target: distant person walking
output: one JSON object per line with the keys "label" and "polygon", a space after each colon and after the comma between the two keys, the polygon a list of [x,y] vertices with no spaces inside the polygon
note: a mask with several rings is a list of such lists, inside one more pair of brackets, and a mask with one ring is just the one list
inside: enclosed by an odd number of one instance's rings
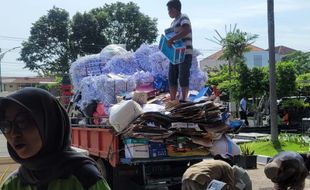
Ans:
{"label": "distant person walking", "polygon": [[248,127],[249,125],[247,118],[247,102],[245,97],[244,97],[240,100],[239,111],[241,120],[244,120],[245,123]]}
{"label": "distant person walking", "polygon": [[185,59],[183,63],[177,64],[170,64],[169,69],[169,88],[171,101],[175,100],[178,88],[178,84],[179,82],[182,92],[182,96],[181,100],[187,101],[186,100],[188,96],[189,86],[190,69],[192,62],[192,55],[193,51],[192,40],[192,31],[190,19],[187,15],[181,13],[181,2],[178,0],[170,0],[167,4],[169,16],[175,20],[171,23],[171,27],[175,33],[173,37],[168,40],[168,45],[171,46],[175,40],[182,40],[186,47],[185,54]]}

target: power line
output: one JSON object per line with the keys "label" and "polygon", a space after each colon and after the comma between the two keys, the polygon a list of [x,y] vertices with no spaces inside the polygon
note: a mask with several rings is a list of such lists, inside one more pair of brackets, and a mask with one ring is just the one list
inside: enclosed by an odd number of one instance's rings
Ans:
{"label": "power line", "polygon": [[27,40],[27,38],[16,37],[8,36],[0,35],[0,38],[8,39],[21,40]]}

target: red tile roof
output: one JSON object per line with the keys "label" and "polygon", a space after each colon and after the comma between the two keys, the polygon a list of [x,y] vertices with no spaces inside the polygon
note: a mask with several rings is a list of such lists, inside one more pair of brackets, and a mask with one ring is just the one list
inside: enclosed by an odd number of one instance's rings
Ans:
{"label": "red tile roof", "polygon": [[277,53],[281,55],[286,55],[292,53],[292,52],[297,51],[297,50],[284,46],[276,46],[275,49],[275,53]]}

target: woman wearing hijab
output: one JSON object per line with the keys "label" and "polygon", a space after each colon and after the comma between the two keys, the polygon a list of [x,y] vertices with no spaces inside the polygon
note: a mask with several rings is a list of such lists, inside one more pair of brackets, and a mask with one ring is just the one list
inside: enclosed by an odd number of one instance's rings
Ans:
{"label": "woman wearing hijab", "polygon": [[8,151],[13,160],[20,164],[19,169],[11,174],[6,180],[0,190],[56,190],[63,189],[86,190],[110,190],[108,184],[102,177],[99,172],[95,162],[90,158],[83,155],[71,149],[70,132],[70,125],[68,116],[65,110],[56,99],[53,95],[44,90],[36,88],[24,88],[4,98],[0,98],[0,128],[7,140]]}

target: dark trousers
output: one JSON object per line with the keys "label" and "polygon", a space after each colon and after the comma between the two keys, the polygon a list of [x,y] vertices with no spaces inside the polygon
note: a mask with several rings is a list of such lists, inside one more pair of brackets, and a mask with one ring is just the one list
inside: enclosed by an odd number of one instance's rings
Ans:
{"label": "dark trousers", "polygon": [[246,111],[240,111],[239,114],[240,112],[240,116],[241,120],[244,120],[246,125],[248,126],[249,124],[247,119],[247,115]]}

